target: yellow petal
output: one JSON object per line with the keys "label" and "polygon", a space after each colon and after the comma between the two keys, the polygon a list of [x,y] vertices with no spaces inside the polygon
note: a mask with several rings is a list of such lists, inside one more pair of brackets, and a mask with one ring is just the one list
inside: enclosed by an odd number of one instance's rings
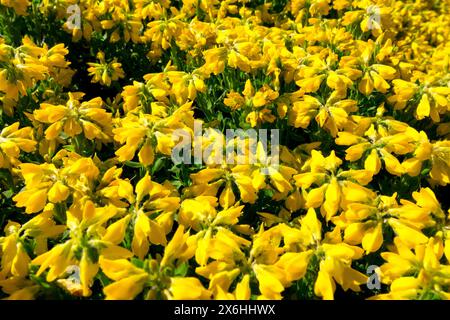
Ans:
{"label": "yellow petal", "polygon": [[17,252],[12,262],[11,271],[12,274],[19,277],[26,277],[28,274],[28,266],[31,261],[31,260],[20,242],[17,245]]}
{"label": "yellow petal", "polygon": [[106,300],[132,300],[143,290],[144,284],[147,278],[147,274],[138,274],[140,275],[135,275],[122,279],[107,286],[103,290],[106,296]]}
{"label": "yellow petal", "polygon": [[371,93],[372,93],[374,86],[373,82],[369,75],[370,74],[366,72],[364,75],[364,76],[360,81],[358,88],[360,92],[367,96],[368,95]]}
{"label": "yellow petal", "polygon": [[335,284],[331,277],[327,272],[320,270],[314,286],[314,291],[315,295],[321,297],[325,300],[333,300],[334,298]]}
{"label": "yellow petal", "polygon": [[364,167],[365,169],[370,171],[375,175],[379,173],[381,166],[381,162],[376,149],[372,149],[371,153],[370,154],[366,159],[364,163]]}
{"label": "yellow petal", "polygon": [[394,231],[402,241],[406,244],[411,247],[415,247],[417,245],[425,243],[428,241],[428,238],[420,231],[406,225],[396,219],[390,218],[389,223]]}
{"label": "yellow petal", "polygon": [[313,251],[307,251],[299,253],[290,252],[286,253],[282,256],[280,258],[276,265],[285,270],[287,277],[287,281],[296,281],[300,279],[305,275],[312,252]]}
{"label": "yellow petal", "polygon": [[337,212],[340,206],[341,191],[338,183],[336,178],[333,178],[328,186],[328,187],[325,194],[325,202],[324,202],[322,207],[324,212],[326,213],[325,217],[328,222]]}
{"label": "yellow petal", "polygon": [[249,300],[251,296],[250,283],[249,285],[250,278],[248,274],[246,275],[244,275],[243,279],[236,285],[235,296],[237,300]]}
{"label": "yellow petal", "polygon": [[192,278],[172,277],[171,282],[170,291],[172,295],[171,299],[178,300],[197,300],[199,299],[204,300],[209,298],[212,293],[206,290],[197,278]]}
{"label": "yellow petal", "polygon": [[309,208],[316,208],[320,206],[323,203],[325,192],[328,186],[328,184],[324,184],[324,185],[318,188],[313,189],[309,192],[308,193],[306,199],[306,207]]}
{"label": "yellow petal", "polygon": [[69,188],[62,183],[61,181],[57,181],[48,192],[48,200],[53,203],[59,203],[65,200],[66,200],[69,195]]}
{"label": "yellow petal", "polygon": [[98,264],[97,263],[93,263],[89,258],[86,250],[83,250],[83,253],[80,262],[80,280],[82,287],[83,292],[83,296],[86,297],[90,295],[91,293],[90,287],[91,287],[93,283],[93,279],[97,273],[99,268]]}
{"label": "yellow petal", "polygon": [[416,110],[417,119],[420,120],[421,120],[430,115],[430,105],[429,101],[428,96],[427,94],[423,94],[420,101],[418,106]]}
{"label": "yellow petal", "polygon": [[352,224],[348,226],[345,230],[344,235],[344,240],[345,242],[350,244],[351,245],[356,245],[362,242],[363,236],[364,238],[364,233],[366,228],[364,223],[352,223]]}
{"label": "yellow petal", "polygon": [[381,246],[383,241],[382,227],[382,223],[378,223],[374,228],[367,229],[364,236],[362,240],[362,245],[363,247],[366,251],[366,253],[374,252],[378,250]]}
{"label": "yellow petal", "polygon": [[131,218],[131,215],[128,215],[123,218],[115,222],[108,227],[105,234],[101,240],[108,241],[114,244],[118,244],[122,242],[124,238],[127,227],[129,222]]}
{"label": "yellow petal", "polygon": [[150,142],[147,141],[140,150],[138,156],[139,158],[139,162],[143,164],[144,166],[148,166],[152,164],[154,160],[154,152],[152,146],[151,147]]}
{"label": "yellow petal", "polygon": [[226,187],[225,188],[222,192],[220,196],[219,202],[221,206],[225,209],[235,204],[235,197],[231,186],[232,185],[227,183]]}

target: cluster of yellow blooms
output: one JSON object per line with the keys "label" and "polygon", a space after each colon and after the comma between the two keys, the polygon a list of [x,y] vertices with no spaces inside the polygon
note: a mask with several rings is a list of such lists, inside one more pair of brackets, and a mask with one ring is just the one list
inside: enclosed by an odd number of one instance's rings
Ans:
{"label": "cluster of yellow blooms", "polygon": [[[349,296],[373,299],[450,299],[450,85],[450,0],[297,0],[259,1],[237,0],[214,1],[124,0],[0,0],[0,11],[19,22],[48,17],[60,24],[61,32],[37,40],[23,33],[20,46],[0,36],[0,285],[0,298],[19,299],[74,297],[117,299],[330,299]],[[259,143],[256,163],[237,163],[174,164],[170,156],[182,137],[174,135],[180,130],[193,137],[197,120],[211,133],[197,141],[203,151],[226,138],[213,129],[280,129],[281,135],[279,166],[266,162],[268,156]],[[146,53],[138,57],[143,69],[151,71],[140,78],[122,55],[110,55],[113,45],[125,50],[143,49]],[[67,7],[78,5],[80,26],[73,28],[67,22]],[[367,289],[370,265],[376,265],[376,275],[382,284],[375,290]],[[233,143],[250,143],[251,138],[234,138]],[[79,58],[90,51],[89,59]]]}

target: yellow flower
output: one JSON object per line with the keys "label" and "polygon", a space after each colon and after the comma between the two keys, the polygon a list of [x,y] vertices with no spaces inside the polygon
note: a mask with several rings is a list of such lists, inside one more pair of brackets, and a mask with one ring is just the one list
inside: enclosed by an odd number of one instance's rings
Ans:
{"label": "yellow flower", "polygon": [[180,277],[172,277],[170,287],[169,289],[170,295],[169,299],[178,300],[205,300],[209,298],[211,294],[208,290],[205,289],[197,278],[188,277],[184,278]]}
{"label": "yellow flower", "polygon": [[100,257],[99,264],[105,275],[115,281],[115,282],[105,287],[103,290],[108,300],[130,300],[134,298],[142,291],[148,276],[142,269],[136,267],[130,262],[124,259],[111,260]]}
{"label": "yellow flower", "polygon": [[289,113],[289,123],[295,127],[307,128],[310,124],[310,121],[314,118],[320,127],[326,128],[334,138],[338,133],[338,131],[344,128],[349,120],[348,113],[357,111],[356,101],[350,99],[340,100],[338,96],[332,94],[325,104],[323,104],[313,96],[305,95],[302,101],[294,102],[292,109]]}
{"label": "yellow flower", "polygon": [[2,129],[0,133],[0,168],[7,168],[20,164],[19,157],[20,151],[29,152],[33,152],[35,148],[37,142],[33,140],[33,133],[32,128],[28,127],[23,128],[19,129],[20,124],[17,122],[13,124]]}
{"label": "yellow flower", "polygon": [[58,138],[63,133],[72,138],[82,133],[87,139],[92,140],[97,139],[102,142],[107,142],[111,140],[111,114],[102,108],[103,102],[101,98],[95,98],[89,101],[83,102],[78,101],[85,95],[82,93],[69,93],[69,99],[65,105],[54,105],[47,103],[42,103],[40,109],[34,111],[34,116],[35,120],[44,123],[50,124],[44,133],[47,140],[52,140]]}
{"label": "yellow flower", "polygon": [[139,150],[138,154],[139,162],[146,166],[153,164],[156,152],[167,155],[171,155],[172,149],[175,145],[176,141],[171,134],[176,130],[182,129],[192,133],[193,120],[191,108],[191,103],[186,103],[173,112],[170,116],[164,118],[159,116],[140,113],[137,115],[133,113],[129,113],[125,118],[121,119],[119,127],[113,129],[114,139],[124,145],[114,152],[122,162],[133,159],[137,151]]}
{"label": "yellow flower", "polygon": [[[101,227],[117,214],[117,210],[113,207],[96,208],[92,202],[88,201],[84,206],[81,217],[78,217],[69,211],[66,212],[67,218],[66,224],[70,232],[70,238],[65,242],[58,244],[48,251],[40,255],[31,261],[31,264],[39,266],[36,276],[42,274],[45,270],[49,269],[46,277],[47,281],[51,282],[59,278],[63,278],[66,273],[75,266],[79,271],[79,278],[74,279],[81,287],[80,294],[83,296],[90,296],[91,292],[90,288],[93,283],[93,279],[97,273],[99,268],[97,259],[100,254],[111,259],[118,259],[130,257],[132,254],[127,250],[111,242],[101,238]],[[116,239],[115,242],[120,242],[124,239]]]}
{"label": "yellow flower", "polygon": [[254,271],[259,283],[259,288],[262,295],[265,299],[278,300],[282,298],[281,293],[284,289],[288,282],[285,278],[285,275],[282,269],[276,266],[262,265],[254,265]]}
{"label": "yellow flower", "polygon": [[16,12],[17,14],[22,15],[27,15],[27,10],[30,5],[31,4],[29,0],[1,0],[0,4],[11,8],[13,8]]}
{"label": "yellow flower", "polygon": [[450,183],[450,166],[448,161],[450,154],[450,142],[446,140],[444,141],[438,141],[433,144],[431,156],[432,168],[430,173],[430,177],[437,182],[442,185],[446,185]]}
{"label": "yellow flower", "polygon": [[[52,163],[44,163],[39,165],[31,163],[24,163],[19,166],[19,171],[25,181],[25,188],[15,195],[13,199],[18,207],[26,207],[26,213],[33,213],[41,211],[45,206],[48,201],[52,203],[60,203],[66,200],[72,192],[76,193],[77,187],[81,187],[84,183],[88,184],[98,177],[99,171],[91,158],[85,158],[73,153],[62,159],[65,166],[56,166]],[[56,155],[54,159],[56,163],[56,159],[61,155]]]}
{"label": "yellow flower", "polygon": [[394,239],[396,250],[395,252],[385,252],[380,255],[387,261],[380,267],[381,279],[383,283],[390,284],[390,292],[373,297],[372,299],[417,299],[426,295],[436,295],[441,298],[448,299],[448,293],[441,288],[447,284],[448,270],[447,266],[439,264],[443,253],[441,240],[434,238],[428,239],[425,243],[411,247],[405,245],[398,237]]}
{"label": "yellow flower", "polygon": [[416,146],[422,138],[420,134],[414,129],[406,125],[396,121],[376,122],[378,116],[372,119],[367,118],[357,119],[359,126],[355,128],[355,133],[345,131],[339,132],[335,142],[339,145],[351,145],[346,151],[346,160],[352,161],[356,161],[365,156],[364,166],[366,170],[370,170],[374,174],[380,173],[382,159],[386,169],[390,174],[398,176],[402,175],[407,171],[393,154],[403,155],[414,152]]}
{"label": "yellow flower", "polygon": [[110,62],[106,62],[104,53],[100,51],[97,54],[97,58],[99,61],[99,63],[88,63],[89,67],[88,69],[89,75],[93,77],[92,80],[93,83],[99,83],[103,85],[110,86],[112,81],[116,81],[120,79],[125,77],[124,71],[123,71],[121,63],[117,62],[117,58],[115,58]]}
{"label": "yellow flower", "polygon": [[[351,193],[352,188],[355,183],[353,181],[361,185],[366,185],[371,181],[372,177],[371,172],[367,170],[350,170],[346,171],[338,170],[343,161],[336,157],[334,150],[326,159],[320,151],[313,150],[311,153],[311,159],[309,162],[309,170],[294,176],[297,186],[304,190],[306,203],[304,204],[308,208],[314,208],[321,207],[320,211],[327,221],[331,219],[338,212],[341,207],[341,199],[343,196],[343,188],[347,188]],[[317,187],[310,188],[313,185],[317,185]],[[306,193],[306,189],[312,189]]]}

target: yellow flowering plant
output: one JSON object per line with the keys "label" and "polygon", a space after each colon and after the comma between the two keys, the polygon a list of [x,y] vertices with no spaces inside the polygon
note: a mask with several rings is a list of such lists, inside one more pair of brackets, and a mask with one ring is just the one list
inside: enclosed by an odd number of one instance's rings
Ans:
{"label": "yellow flowering plant", "polygon": [[156,300],[212,299],[225,300],[314,299],[450,299],[450,13],[450,1],[396,0],[153,1],[149,0],[0,0],[0,299],[141,299]]}

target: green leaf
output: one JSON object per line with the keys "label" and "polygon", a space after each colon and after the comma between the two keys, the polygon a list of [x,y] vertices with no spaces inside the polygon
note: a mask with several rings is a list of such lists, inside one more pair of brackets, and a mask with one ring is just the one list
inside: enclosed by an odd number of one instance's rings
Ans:
{"label": "green leaf", "polygon": [[134,168],[135,168],[139,169],[143,167],[143,165],[141,163],[133,161],[125,161],[124,164],[129,167]]}
{"label": "green leaf", "polygon": [[189,267],[188,263],[186,262],[181,264],[175,269],[174,274],[176,276],[185,277],[188,271]]}
{"label": "green leaf", "polygon": [[157,158],[155,162],[152,167],[151,171],[151,175],[153,175],[157,172],[162,168],[163,168],[164,164],[165,163],[164,158]]}

